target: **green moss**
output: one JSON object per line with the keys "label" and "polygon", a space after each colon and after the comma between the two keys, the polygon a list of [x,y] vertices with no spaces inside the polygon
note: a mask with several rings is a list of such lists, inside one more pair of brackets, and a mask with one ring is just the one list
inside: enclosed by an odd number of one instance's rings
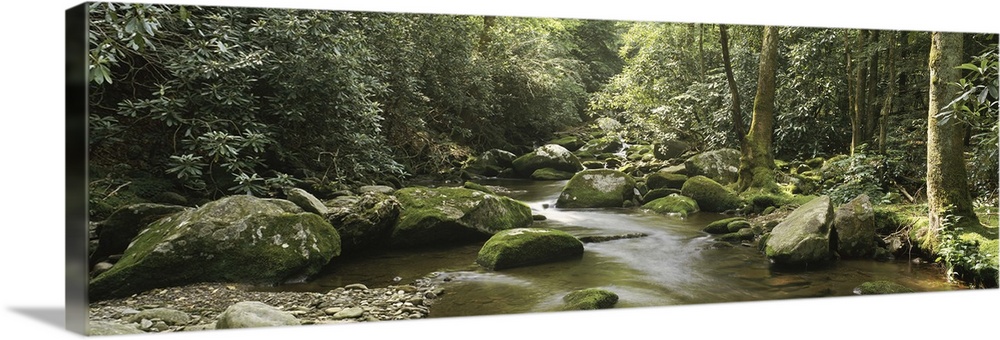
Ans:
{"label": "green moss", "polygon": [[564,305],[563,310],[587,310],[612,308],[618,302],[619,298],[617,294],[607,290],[595,288],[590,288],[571,292],[563,297]]}
{"label": "green moss", "polygon": [[734,232],[730,232],[719,236],[718,239],[720,241],[737,243],[738,242],[747,241],[751,241],[754,239],[755,235],[752,230],[748,228],[744,228]]}
{"label": "green moss", "polygon": [[656,199],[643,205],[642,208],[651,210],[663,214],[677,214],[681,216],[686,216],[699,210],[697,202],[690,198],[683,196],[675,195]]}
{"label": "green moss", "polygon": [[575,237],[565,232],[553,229],[531,228],[518,228],[499,232],[491,237],[479,251],[476,261],[479,265],[491,270],[498,270],[583,257],[583,243]]}
{"label": "green moss", "polygon": [[705,176],[696,176],[688,179],[682,187],[681,191],[682,195],[693,198],[702,210],[712,212],[723,212],[729,210],[741,208],[742,202],[738,196],[731,190]]}
{"label": "green moss", "polygon": [[484,239],[501,230],[525,227],[532,223],[531,209],[523,203],[506,197],[488,194],[479,191],[463,188],[441,188],[409,187],[398,190],[394,194],[402,206],[402,210],[390,236],[390,244],[403,247],[465,242]]}
{"label": "green moss", "polygon": [[570,135],[571,136],[566,136],[549,141],[547,144],[556,144],[561,146],[565,148],[570,151],[574,151],[578,149],[584,145],[584,144],[578,137]]}
{"label": "green moss", "polygon": [[728,226],[732,223],[742,221],[746,222],[745,218],[739,217],[733,217],[715,221],[707,225],[703,230],[704,231],[711,234],[724,234],[730,232],[729,228]]}
{"label": "green moss", "polygon": [[195,210],[190,210],[159,220],[138,236],[116,265],[90,281],[90,297],[97,300],[105,298],[123,296],[153,288],[182,285],[197,282],[242,282],[256,284],[277,284],[289,279],[301,279],[315,274],[334,257],[340,255],[340,240],[338,231],[319,215],[303,212],[289,201],[258,199],[246,196],[231,196],[211,203]]}
{"label": "green moss", "polygon": [[684,175],[659,171],[648,175],[646,177],[647,186],[652,189],[669,188],[678,189],[682,188],[683,184],[687,181],[688,177]]}
{"label": "green moss", "polygon": [[593,169],[579,172],[567,183],[557,201],[556,206],[563,208],[587,208],[610,207],[622,207],[624,202],[632,200],[635,188],[635,180],[630,176],[618,171],[606,169]]}
{"label": "green moss", "polygon": [[750,228],[751,226],[750,222],[745,220],[736,220],[727,224],[726,227],[729,232],[736,232],[743,229]]}
{"label": "green moss", "polygon": [[531,174],[530,178],[536,180],[564,180],[572,178],[574,174],[573,172],[562,171],[550,168],[543,168],[535,171]]}
{"label": "green moss", "polygon": [[650,202],[659,198],[665,197],[669,196],[673,194],[680,194],[681,192],[679,189],[661,188],[657,189],[651,190],[644,194],[642,198],[643,202]]}
{"label": "green moss", "polygon": [[496,194],[493,190],[488,187],[485,186],[474,182],[469,181],[465,181],[467,182],[464,182],[463,187],[468,189],[475,190],[490,194]]}
{"label": "green moss", "polygon": [[888,281],[881,280],[877,281],[871,281],[863,283],[854,289],[854,294],[864,295],[885,294],[904,293],[913,292],[913,290],[894,282]]}

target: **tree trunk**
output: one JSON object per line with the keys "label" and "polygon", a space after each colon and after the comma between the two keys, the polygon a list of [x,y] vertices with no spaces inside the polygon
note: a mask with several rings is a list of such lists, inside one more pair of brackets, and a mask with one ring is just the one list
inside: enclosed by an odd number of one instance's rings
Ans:
{"label": "tree trunk", "polygon": [[[867,144],[873,141],[876,122],[876,115],[878,80],[879,53],[876,51],[871,53],[871,57],[868,68],[866,83],[864,115],[862,140]],[[871,37],[869,45],[879,45],[879,31],[871,31]]]}
{"label": "tree trunk", "polygon": [[931,45],[928,64],[930,78],[928,108],[927,161],[927,191],[929,215],[929,226],[924,237],[924,245],[933,248],[944,225],[944,217],[950,215],[959,217],[958,225],[963,226],[979,224],[973,208],[967,184],[967,175],[962,145],[965,128],[959,119],[953,118],[942,122],[938,116],[941,111],[953,109],[945,106],[955,97],[955,89],[952,84],[960,80],[960,70],[955,68],[962,64],[961,60],[963,53],[963,38],[961,33],[950,33],[934,32],[931,36]]}
{"label": "tree trunk", "polygon": [[865,57],[864,49],[866,44],[868,33],[866,30],[860,30],[857,42],[858,55],[857,56],[858,61],[855,63],[853,93],[854,98],[851,115],[851,123],[852,133],[850,154],[853,156],[857,147],[863,143],[862,121],[863,113],[867,105],[866,100],[865,80],[867,77],[867,64],[864,59]]}
{"label": "tree trunk", "polygon": [[887,89],[883,105],[880,112],[879,135],[878,139],[879,151],[884,154],[886,151],[886,143],[888,123],[888,117],[893,108],[893,100],[896,95],[897,89],[897,77],[895,63],[897,58],[897,32],[891,32],[888,43],[889,47],[887,54],[887,69],[886,73]]}
{"label": "tree trunk", "polygon": [[739,170],[738,187],[741,192],[751,188],[774,192],[778,191],[774,176],[774,163],[772,149],[774,117],[775,82],[777,61],[778,35],[778,27],[766,26],[764,33],[758,75],[758,82],[751,124],[742,153]]}
{"label": "tree trunk", "polygon": [[720,41],[722,49],[724,68],[726,75],[728,84],[731,94],[732,101],[731,106],[731,114],[733,122],[733,130],[739,142],[742,149],[746,149],[746,142],[744,136],[745,130],[743,124],[742,115],[740,111],[740,99],[738,89],[734,78],[730,59],[727,29],[727,25],[719,24],[720,36]]}
{"label": "tree trunk", "polygon": [[483,16],[483,28],[480,33],[478,50],[480,53],[484,53],[488,47],[492,40],[491,34],[490,32],[495,24],[496,18],[495,16]]}

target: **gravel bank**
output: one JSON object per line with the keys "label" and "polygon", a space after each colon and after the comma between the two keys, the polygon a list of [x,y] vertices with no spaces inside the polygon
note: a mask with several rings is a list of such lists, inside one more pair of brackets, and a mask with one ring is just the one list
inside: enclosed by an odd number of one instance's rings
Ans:
{"label": "gravel bank", "polygon": [[[247,285],[220,283],[204,283],[178,287],[155,289],[124,298],[97,301],[90,304],[89,315],[91,322],[104,322],[132,326],[144,332],[171,332],[214,329],[219,314],[235,303],[245,301],[258,301],[292,314],[304,325],[418,319],[427,317],[434,299],[444,291],[430,284],[428,279],[421,279],[411,284],[369,289],[360,283],[334,289],[326,293],[296,292],[269,292],[251,291]],[[185,313],[191,318],[185,322],[142,317],[139,312],[158,308],[174,310]]]}

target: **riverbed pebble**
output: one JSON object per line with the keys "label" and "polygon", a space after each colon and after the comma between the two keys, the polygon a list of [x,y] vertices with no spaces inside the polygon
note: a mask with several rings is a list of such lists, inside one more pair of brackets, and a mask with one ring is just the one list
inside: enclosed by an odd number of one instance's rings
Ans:
{"label": "riverbed pebble", "polygon": [[[418,280],[414,283],[375,288],[370,288],[362,284],[352,284],[325,292],[259,291],[250,286],[228,283],[204,283],[185,286],[155,289],[123,298],[92,302],[89,307],[90,322],[114,323],[134,327],[145,332],[172,332],[214,329],[220,313],[233,304],[246,301],[258,301],[289,313],[299,320],[303,325],[414,319],[425,318],[429,313],[433,300],[444,291],[434,286],[427,280]],[[190,322],[168,322],[158,318],[136,318],[143,311],[164,308],[190,314]]]}

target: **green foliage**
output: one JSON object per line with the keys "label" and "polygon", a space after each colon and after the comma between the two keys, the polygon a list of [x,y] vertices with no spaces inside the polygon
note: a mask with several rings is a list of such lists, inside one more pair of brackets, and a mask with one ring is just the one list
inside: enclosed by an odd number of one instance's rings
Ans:
{"label": "green foliage", "polygon": [[829,168],[840,170],[824,173],[823,194],[829,195],[832,201],[837,204],[845,203],[861,194],[865,194],[874,199],[883,198],[893,185],[891,184],[923,173],[918,167],[923,167],[923,164],[914,164],[907,161],[905,151],[891,151],[885,154],[868,150],[867,145],[860,145],[853,156],[829,160]]}
{"label": "green foliage", "polygon": [[959,222],[962,217],[948,214],[943,217],[942,227],[939,233],[939,242],[937,248],[937,261],[947,265],[949,278],[962,280],[978,285],[984,285],[988,287],[996,287],[998,270],[997,261],[997,243],[995,239],[990,241],[977,234],[966,232]]}
{"label": "green foliage", "polygon": [[848,116],[840,113],[846,112],[847,80],[842,74],[845,69],[843,45],[841,40],[852,31],[837,29],[789,28],[782,30],[782,40],[779,46],[779,69],[778,79],[782,79],[776,88],[775,104],[776,116],[774,135],[775,156],[793,159],[807,158],[820,154],[831,154],[843,149],[844,144],[850,144],[850,133]]}

